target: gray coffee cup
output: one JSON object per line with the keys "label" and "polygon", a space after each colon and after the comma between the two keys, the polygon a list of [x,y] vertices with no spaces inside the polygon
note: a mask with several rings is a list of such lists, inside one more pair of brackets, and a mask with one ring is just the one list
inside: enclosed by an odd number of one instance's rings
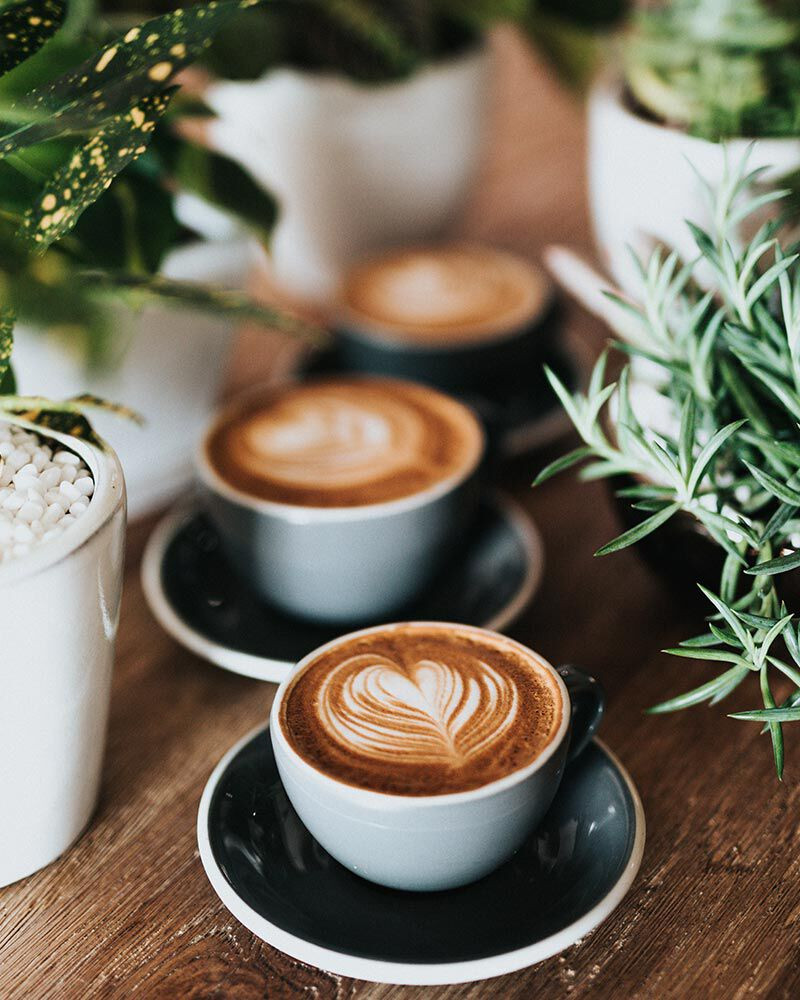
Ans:
{"label": "gray coffee cup", "polygon": [[232,486],[219,475],[207,458],[205,437],[197,453],[197,466],[203,503],[220,534],[225,551],[240,574],[270,603],[296,616],[327,623],[353,623],[380,620],[413,599],[432,580],[470,524],[477,507],[482,449],[465,469],[423,491],[395,500],[353,507],[311,507],[259,499]]}
{"label": "gray coffee cup", "polygon": [[[598,682],[572,667],[554,668],[537,654],[537,661],[554,677],[564,708],[560,725],[553,739],[530,764],[500,779],[470,791],[428,796],[394,795],[356,787],[314,768],[293,749],[279,721],[282,702],[294,676],[326,649],[374,630],[368,629],[330,642],[303,659],[278,688],[271,710],[270,733],[277,766],[285,791],[304,825],[334,858],[363,878],[394,888],[425,891],[453,888],[477,880],[508,860],[543,819],[558,789],[567,761],[580,754],[593,735],[602,716],[604,701]],[[447,623],[424,623],[445,629]]]}

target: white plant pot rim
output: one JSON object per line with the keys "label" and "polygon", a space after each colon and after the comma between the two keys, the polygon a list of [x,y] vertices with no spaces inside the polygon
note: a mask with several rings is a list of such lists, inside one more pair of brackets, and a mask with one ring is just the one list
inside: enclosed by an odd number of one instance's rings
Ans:
{"label": "white plant pot rim", "polygon": [[[13,585],[22,580],[45,570],[66,558],[81,547],[109,521],[124,501],[123,473],[117,456],[107,444],[96,446],[87,441],[43,428],[28,425],[24,427],[42,437],[59,443],[66,449],[76,453],[84,461],[91,472],[94,480],[94,492],[85,513],[58,538],[35,547],[25,556],[0,564],[0,588]],[[4,418],[0,412],[0,423]]]}

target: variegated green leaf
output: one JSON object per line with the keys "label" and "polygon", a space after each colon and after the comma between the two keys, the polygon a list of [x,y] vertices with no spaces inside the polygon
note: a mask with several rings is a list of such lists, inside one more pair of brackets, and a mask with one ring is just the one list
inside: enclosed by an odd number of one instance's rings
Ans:
{"label": "variegated green leaf", "polygon": [[13,311],[7,308],[0,308],[0,384],[2,383],[9,368],[10,361],[13,345],[13,331],[16,317]]}
{"label": "variegated green leaf", "polygon": [[132,28],[81,65],[32,93],[24,109],[30,113],[30,122],[0,136],[0,156],[63,134],[89,130],[107,119],[123,113],[149,95],[161,92],[174,79],[175,75],[198,57],[210,43],[215,32],[239,11],[264,0],[213,0],[185,10],[180,9]]}
{"label": "variegated green leaf", "polygon": [[38,202],[26,212],[19,233],[41,252],[72,229],[83,211],[97,200],[110,185],[118,173],[145,151],[157,122],[167,109],[173,91],[145,97],[126,112],[110,120],[93,134],[85,144],[76,150],[65,167],[51,177],[41,192]]}
{"label": "variegated green leaf", "polygon": [[51,38],[60,27],[64,20],[66,12],[66,4],[61,0],[25,0],[0,9],[0,76],[14,68],[39,50],[43,44]]}
{"label": "variegated green leaf", "polygon": [[84,393],[68,399],[68,403],[76,405],[81,408],[96,409],[111,413],[114,415],[141,425],[145,423],[144,417],[137,411],[126,405],[116,402],[88,393]]}

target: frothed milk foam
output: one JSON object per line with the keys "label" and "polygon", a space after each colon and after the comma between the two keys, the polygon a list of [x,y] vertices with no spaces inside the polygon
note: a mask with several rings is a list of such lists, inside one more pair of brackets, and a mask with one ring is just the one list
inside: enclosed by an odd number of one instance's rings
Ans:
{"label": "frothed milk foam", "polygon": [[432,795],[469,790],[500,778],[532,762],[545,749],[558,731],[564,709],[558,685],[531,652],[508,639],[457,626],[393,625],[344,641],[324,651],[301,671],[288,690],[281,707],[281,725],[295,751],[311,765],[344,782],[371,790],[404,795]]}
{"label": "frothed milk foam", "polygon": [[490,247],[458,244],[442,247],[404,249],[370,260],[353,269],[344,284],[342,298],[346,321],[359,328],[406,342],[449,344],[467,343],[500,337],[538,317],[549,296],[549,283],[538,267],[516,256]]}
{"label": "frothed milk foam", "polygon": [[473,468],[481,455],[482,433],[475,417],[465,406],[434,390],[403,381],[375,378],[337,378],[292,385],[249,400],[221,420],[206,440],[206,454],[217,474],[230,485],[256,498],[310,506],[356,506],[390,501],[417,493]]}

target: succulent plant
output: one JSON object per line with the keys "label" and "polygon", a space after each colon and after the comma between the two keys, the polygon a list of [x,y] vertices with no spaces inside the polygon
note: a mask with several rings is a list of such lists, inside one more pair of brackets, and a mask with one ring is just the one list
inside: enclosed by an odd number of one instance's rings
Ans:
{"label": "succulent plant", "polygon": [[733,137],[789,136],[800,133],[800,9],[790,0],[673,0],[642,8],[624,42],[624,71],[629,94],[640,108],[661,122],[686,128],[690,133],[714,140]]}

